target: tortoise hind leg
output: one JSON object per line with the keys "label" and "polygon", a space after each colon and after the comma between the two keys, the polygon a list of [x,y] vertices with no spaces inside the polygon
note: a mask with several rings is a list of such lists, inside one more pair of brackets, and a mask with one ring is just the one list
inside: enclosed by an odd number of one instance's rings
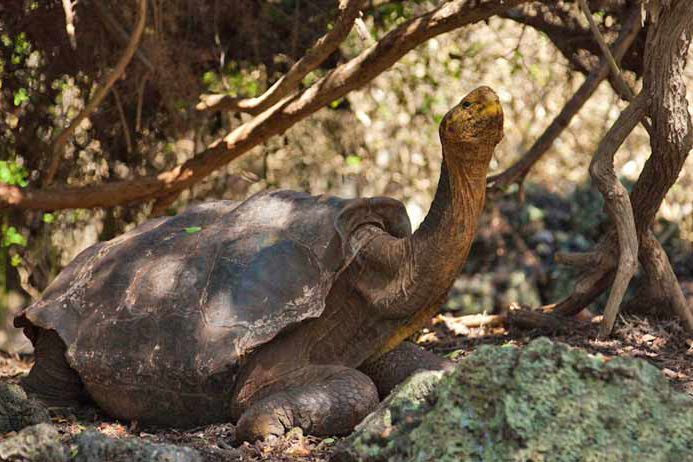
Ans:
{"label": "tortoise hind leg", "polygon": [[65,357],[66,346],[55,331],[41,329],[34,344],[35,363],[27,376],[21,380],[21,385],[30,396],[39,400],[50,406],[72,406],[84,401],[87,395],[76,371],[69,366]]}
{"label": "tortoise hind leg", "polygon": [[455,364],[451,361],[426,350],[410,342],[403,342],[397,347],[373,361],[367,362],[360,366],[359,370],[367,375],[373,380],[377,387],[381,399],[385,398],[395,386],[402,382],[417,370],[434,370],[449,371],[453,369]]}
{"label": "tortoise hind leg", "polygon": [[347,434],[370,412],[375,408],[378,402],[377,390],[371,379],[357,370],[339,366],[309,366],[311,374],[321,378],[313,382],[285,389],[258,401],[248,408],[241,416],[237,424],[237,437],[239,441],[248,441],[282,435],[290,429],[297,426],[302,428],[305,433],[320,436]]}

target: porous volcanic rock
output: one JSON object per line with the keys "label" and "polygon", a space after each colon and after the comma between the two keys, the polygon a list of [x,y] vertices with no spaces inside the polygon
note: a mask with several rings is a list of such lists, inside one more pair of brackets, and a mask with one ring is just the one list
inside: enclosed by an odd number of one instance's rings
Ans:
{"label": "porous volcanic rock", "polygon": [[48,462],[67,462],[68,458],[68,450],[61,442],[59,434],[55,427],[47,423],[42,423],[26,427],[17,434],[0,442],[0,461],[25,461]]}
{"label": "porous volcanic rock", "polygon": [[202,458],[196,450],[186,447],[167,444],[156,444],[145,442],[138,438],[112,438],[93,429],[87,429],[74,437],[70,443],[71,453],[71,459],[75,462],[97,462],[101,461],[122,462],[202,462]]}
{"label": "porous volcanic rock", "polygon": [[28,426],[50,421],[50,417],[46,408],[36,401],[28,399],[26,394],[20,386],[15,384],[0,383],[0,434],[14,431],[18,431]]}
{"label": "porous volcanic rock", "polygon": [[483,346],[460,362],[456,370],[443,378],[425,400],[417,404],[406,400],[392,403],[389,409],[392,419],[390,428],[362,426],[337,449],[333,461],[412,461],[433,460],[440,462],[467,460],[492,461],[539,461],[548,460],[560,462],[645,460],[652,461],[693,461],[693,400],[684,394],[674,391],[658,369],[641,359],[596,357],[578,349],[540,337],[521,349],[510,346]]}

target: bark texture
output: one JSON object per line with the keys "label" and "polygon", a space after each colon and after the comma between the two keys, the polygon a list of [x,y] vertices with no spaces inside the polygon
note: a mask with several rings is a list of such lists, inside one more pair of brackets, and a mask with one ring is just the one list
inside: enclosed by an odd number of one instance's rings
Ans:
{"label": "bark texture", "polygon": [[[693,128],[686,98],[686,88],[683,75],[693,30],[693,10],[687,0],[673,0],[668,2],[649,2],[648,7],[648,27],[645,51],[643,86],[641,94],[623,114],[602,141],[600,148],[616,141],[623,136],[624,129],[637,122],[625,113],[633,111],[638,99],[647,100],[646,113],[651,117],[650,142],[652,152],[630,195],[631,210],[612,210],[609,214],[617,229],[610,230],[592,252],[577,254],[556,254],[556,261],[583,270],[569,296],[544,310],[563,316],[574,316],[593,301],[611,285],[612,296],[600,334],[605,336],[609,333],[618,308],[615,300],[621,298],[632,272],[632,256],[636,254],[645,274],[650,293],[659,294],[658,300],[665,302],[682,321],[689,331],[693,331],[693,317],[666,255],[651,231],[655,217],[667,192],[675,182],[693,145]],[[623,191],[600,189],[605,196],[608,211],[616,199],[624,202]],[[631,212],[638,243],[637,253],[633,246],[632,228],[627,223]],[[599,177],[604,175],[598,161],[590,171],[600,185]],[[544,324],[539,317],[521,316],[523,320],[534,319],[537,324]]]}

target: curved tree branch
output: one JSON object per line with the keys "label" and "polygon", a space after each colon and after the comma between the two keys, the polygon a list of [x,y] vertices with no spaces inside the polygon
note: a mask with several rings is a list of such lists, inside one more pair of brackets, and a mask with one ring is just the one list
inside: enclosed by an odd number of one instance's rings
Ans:
{"label": "curved tree branch", "polygon": [[[693,124],[688,109],[685,80],[682,76],[693,34],[693,13],[687,0],[673,0],[665,4],[659,2],[648,4],[653,10],[645,48],[645,67],[642,95],[650,99],[649,112],[652,118],[652,130],[650,136],[652,151],[630,195],[636,233],[639,243],[638,257],[646,275],[648,284],[657,285],[656,293],[666,294],[670,306],[683,322],[688,332],[693,332],[693,314],[687,303],[666,255],[652,233],[652,226],[657,212],[667,192],[675,182],[693,145]],[[585,270],[575,285],[573,293],[556,305],[546,309],[562,316],[574,315],[600,295],[610,284],[617,266],[617,243],[622,247],[614,232],[610,230],[594,249],[594,256],[562,257],[562,261],[569,264],[576,262],[580,266],[589,258],[595,258],[596,265]]]}
{"label": "curved tree branch", "polygon": [[[493,183],[493,189],[498,190],[517,182],[522,183],[524,179],[536,162],[538,162],[583,106],[596,90],[599,85],[609,74],[609,66],[607,58],[602,58],[598,67],[594,69],[542,134],[521,158],[504,171],[487,179],[487,183]],[[641,29],[641,17],[640,8],[637,4],[631,11],[626,20],[619,36],[613,44],[613,55],[616,60],[620,60],[630,47]]]}
{"label": "curved tree branch", "polygon": [[613,164],[615,153],[631,132],[640,122],[645,114],[648,102],[645,94],[641,93],[621,114],[612,127],[603,138],[598,147],[591,162],[589,170],[592,177],[604,199],[606,211],[616,228],[618,234],[619,252],[619,261],[614,280],[610,292],[599,333],[600,337],[606,337],[610,334],[623,297],[630,281],[638,267],[638,242],[633,211],[627,191],[618,179],[615,172]]}
{"label": "curved tree branch", "polygon": [[126,67],[131,60],[136,50],[143,31],[146,20],[147,0],[140,0],[138,7],[138,20],[129,42],[119,60],[113,70],[105,76],[103,80],[99,85],[93,97],[79,114],[75,118],[54,140],[51,147],[51,159],[43,182],[43,186],[49,186],[52,182],[59,166],[60,160],[63,154],[65,145],[81,122],[91,114],[106,96],[115,82],[123,73]]}
{"label": "curved tree branch", "polygon": [[320,38],[316,42],[289,70],[286,74],[278,80],[261,96],[254,98],[236,98],[221,94],[202,95],[196,109],[210,111],[223,110],[240,111],[255,115],[266,109],[296,89],[301,80],[310,72],[315,69],[329,57],[345,39],[352,28],[364,0],[340,0],[339,7],[340,12],[333,28]]}
{"label": "curved tree branch", "polygon": [[67,187],[36,190],[0,184],[0,208],[12,207],[47,210],[112,206],[166,196],[175,191],[185,189],[274,135],[280,134],[297,122],[352,90],[365,84],[387,69],[413,48],[431,38],[459,27],[481,21],[529,0],[455,0],[402,24],[350,61],[339,66],[301,93],[284,99],[214,143],[193,158],[174,168],[156,175],[142,176],[135,179],[82,187]]}

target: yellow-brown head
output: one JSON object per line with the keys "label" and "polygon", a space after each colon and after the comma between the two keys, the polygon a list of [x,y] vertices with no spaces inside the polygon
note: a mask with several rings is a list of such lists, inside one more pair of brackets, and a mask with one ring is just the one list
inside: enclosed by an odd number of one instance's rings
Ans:
{"label": "yellow-brown head", "polygon": [[503,113],[499,98],[491,88],[486,86],[481,86],[472,91],[447,113],[440,124],[439,133],[443,143],[483,144],[493,147],[500,142],[503,137]]}

